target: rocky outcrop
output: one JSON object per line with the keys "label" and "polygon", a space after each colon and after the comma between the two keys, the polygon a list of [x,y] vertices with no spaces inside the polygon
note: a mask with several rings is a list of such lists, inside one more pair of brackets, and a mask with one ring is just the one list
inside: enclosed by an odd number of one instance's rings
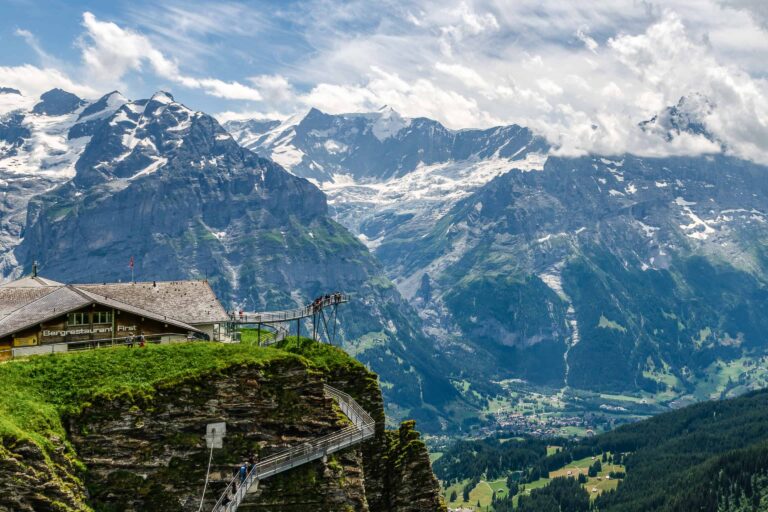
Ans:
{"label": "rocky outcrop", "polygon": [[71,453],[62,439],[52,439],[56,450],[51,453],[47,453],[34,443],[27,441],[18,442],[12,439],[0,439],[0,512],[32,512],[43,511],[88,510],[86,503],[86,490],[78,474],[83,468],[78,462],[71,457]]}
{"label": "rocky outcrop", "polygon": [[[372,440],[260,482],[258,490],[249,495],[241,507],[243,511],[276,512],[336,511],[385,512],[443,511],[438,485],[432,473],[426,449],[410,422],[396,432],[385,432],[383,404],[376,376],[337,349],[329,348],[334,362],[318,364],[289,354],[264,364],[235,364],[219,371],[148,389],[137,381],[136,390],[116,397],[96,397],[79,412],[64,419],[69,439],[58,441],[58,453],[44,453],[34,443],[14,444],[6,442],[0,453],[0,511],[96,510],[101,511],[195,511],[199,508],[210,453],[204,440],[207,423],[226,422],[224,447],[213,452],[210,486],[203,499],[203,510],[210,510],[239,464],[252,455],[260,458],[343,428],[349,421],[323,392],[324,381],[351,393],[377,422],[377,436]],[[293,351],[305,356],[306,347],[294,347]]]}

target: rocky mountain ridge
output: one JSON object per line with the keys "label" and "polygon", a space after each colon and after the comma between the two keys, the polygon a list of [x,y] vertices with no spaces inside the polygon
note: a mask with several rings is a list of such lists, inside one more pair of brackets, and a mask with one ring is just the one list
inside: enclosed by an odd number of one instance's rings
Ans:
{"label": "rocky mountain ridge", "polygon": [[229,122],[224,125],[242,145],[274,160],[294,174],[312,180],[327,194],[336,219],[360,236],[372,250],[388,234],[401,228],[402,223],[412,227],[429,222],[455,202],[494,177],[513,168],[528,170],[539,169],[546,158],[549,144],[526,128],[513,125],[481,130],[450,130],[434,120],[423,118],[405,118],[388,106],[372,113],[329,115],[314,108],[281,122],[260,120]]}

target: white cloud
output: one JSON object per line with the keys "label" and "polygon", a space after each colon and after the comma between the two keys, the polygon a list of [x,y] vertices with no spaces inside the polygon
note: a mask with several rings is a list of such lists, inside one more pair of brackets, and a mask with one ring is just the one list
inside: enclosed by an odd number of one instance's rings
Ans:
{"label": "white cloud", "polygon": [[15,35],[24,39],[28,46],[33,50],[40,60],[44,67],[55,67],[61,64],[57,60],[43,49],[36,36],[29,30],[17,28],[14,33]]}
{"label": "white cloud", "polygon": [[468,67],[458,64],[448,64],[441,62],[437,62],[435,65],[435,69],[457,79],[467,87],[477,89],[484,89],[488,88],[488,84],[478,72]]}
{"label": "white cloud", "polygon": [[564,91],[565,90],[552,80],[548,78],[542,78],[536,80],[536,84],[542,91],[548,95],[553,96],[559,95],[563,94]]}
{"label": "white cloud", "polygon": [[262,97],[258,90],[236,81],[226,81],[209,77],[199,78],[183,74],[180,70],[177,62],[161,53],[147,37],[131,30],[123,28],[112,22],[99,21],[91,12],[84,12],[83,22],[86,32],[80,43],[85,70],[88,76],[94,83],[117,86],[128,72],[142,72],[146,63],[157,76],[189,88],[202,89],[205,93],[220,98],[236,100],[261,101]]}
{"label": "white cloud", "polygon": [[80,42],[82,57],[88,77],[98,83],[113,83],[120,80],[130,71],[141,71],[144,64],[149,63],[157,75],[167,79],[178,80],[180,75],[177,64],[155,49],[151,43],[145,36],[120,27],[116,23],[100,21],[91,12],[84,12],[83,17],[83,23],[86,33]]}
{"label": "white cloud", "polygon": [[[633,0],[571,2],[522,0],[512,3],[495,0],[453,3],[426,1],[408,3],[392,17],[400,16],[402,23],[381,24],[374,32],[346,37],[343,30],[324,27],[326,34],[311,34],[319,50],[294,73],[284,74],[289,81],[310,79],[314,84],[308,94],[297,94],[298,103],[334,112],[370,110],[386,103],[406,114],[432,116],[453,128],[508,123],[527,125],[544,135],[565,154],[633,152],[648,155],[709,153],[721,149],[703,136],[682,135],[669,142],[639,129],[638,124],[677,102],[682,96],[700,93],[711,97],[716,108],[706,119],[712,133],[724,141],[735,154],[764,161],[768,158],[768,137],[760,144],[765,117],[761,112],[766,86],[761,79],[752,77],[746,68],[759,66],[753,51],[768,44],[768,38],[753,37],[759,29],[744,12],[721,6],[713,0],[670,0],[668,12]],[[740,30],[753,36],[747,42],[726,34]],[[713,36],[731,41],[728,47],[714,45]],[[738,126],[738,119],[751,129],[750,133]],[[418,25],[411,20],[418,9]]]}
{"label": "white cloud", "polygon": [[214,117],[221,123],[229,121],[256,120],[281,120],[286,118],[286,115],[282,113],[273,111],[271,112],[264,112],[252,110],[248,110],[246,111],[225,111],[214,114]]}
{"label": "white cloud", "polygon": [[75,82],[62,72],[52,68],[42,68],[28,64],[19,66],[0,66],[0,84],[18,89],[26,96],[34,98],[51,89],[58,87],[84,97],[94,97],[98,95],[98,91],[90,87]]}
{"label": "white cloud", "polygon": [[453,54],[454,47],[459,45],[467,38],[498,30],[500,28],[498,21],[494,15],[489,12],[479,13],[472,7],[465,2],[461,2],[455,9],[440,9],[437,13],[446,12],[447,14],[442,21],[445,23],[438,27],[441,34],[440,43],[442,53],[449,56]]}
{"label": "white cloud", "polygon": [[587,32],[587,28],[582,27],[577,30],[576,35],[577,38],[584,43],[585,47],[591,52],[595,53],[599,45]]}
{"label": "white cloud", "polygon": [[768,4],[763,0],[722,0],[722,5],[744,10],[750,14],[763,28],[768,29]]}
{"label": "white cloud", "polygon": [[403,80],[397,73],[387,72],[376,67],[371,67],[368,81],[361,85],[347,85],[319,84],[308,93],[300,97],[300,102],[309,107],[313,106],[330,113],[362,112],[375,110],[387,104],[405,116],[424,116],[443,119],[452,126],[469,126],[498,124],[499,120],[479,108],[476,101],[457,92],[443,89],[435,85],[433,81],[422,78],[412,81]]}
{"label": "white cloud", "polygon": [[264,98],[264,100],[273,105],[284,109],[291,106],[295,100],[295,92],[293,87],[285,77],[281,75],[258,75],[247,79],[258,88]]}

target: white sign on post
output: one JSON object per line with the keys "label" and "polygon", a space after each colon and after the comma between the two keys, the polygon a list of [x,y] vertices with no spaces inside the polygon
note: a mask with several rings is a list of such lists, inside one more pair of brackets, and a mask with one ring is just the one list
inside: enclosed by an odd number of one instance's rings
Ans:
{"label": "white sign on post", "polygon": [[211,449],[219,449],[223,448],[223,439],[226,433],[226,423],[223,422],[219,423],[212,423],[207,425],[206,434],[206,439],[207,447]]}

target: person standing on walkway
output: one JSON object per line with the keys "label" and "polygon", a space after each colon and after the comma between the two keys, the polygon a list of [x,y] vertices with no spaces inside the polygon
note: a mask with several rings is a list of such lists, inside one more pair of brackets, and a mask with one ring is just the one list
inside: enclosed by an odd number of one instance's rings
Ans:
{"label": "person standing on walkway", "polygon": [[247,476],[247,466],[245,462],[240,466],[239,473],[241,486],[245,481]]}

